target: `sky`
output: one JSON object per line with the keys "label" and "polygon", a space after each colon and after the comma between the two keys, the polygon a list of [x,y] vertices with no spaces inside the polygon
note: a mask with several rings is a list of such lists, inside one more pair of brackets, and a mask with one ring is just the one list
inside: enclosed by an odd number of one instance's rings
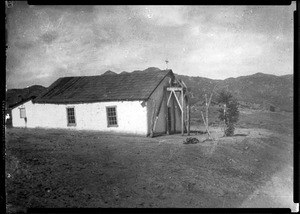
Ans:
{"label": "sky", "polygon": [[33,85],[42,85],[47,87],[60,77],[71,76],[79,76],[100,75],[109,70],[119,73],[126,71],[143,70],[149,67],[157,67],[161,69],[171,68],[174,73],[191,76],[197,76],[215,79],[221,79],[249,75],[259,72],[278,75],[293,74],[293,12],[296,8],[295,2],[287,6],[141,6],[51,6],[35,6],[29,5],[25,2],[15,2],[13,7],[7,9],[6,14],[7,45],[6,54],[6,82],[7,88],[22,88]]}

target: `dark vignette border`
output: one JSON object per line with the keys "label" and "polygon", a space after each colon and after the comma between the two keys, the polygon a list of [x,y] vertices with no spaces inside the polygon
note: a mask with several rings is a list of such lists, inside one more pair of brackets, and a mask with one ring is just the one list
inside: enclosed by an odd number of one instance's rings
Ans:
{"label": "dark vignette border", "polygon": [[295,131],[295,130],[299,130],[299,121],[300,117],[299,112],[299,93],[300,89],[298,85],[299,81],[300,81],[299,76],[299,66],[300,68],[299,59],[299,27],[300,29],[299,22],[299,15],[298,11],[299,7],[298,0],[296,3],[296,11],[294,11],[294,82],[294,121],[294,175],[294,203],[299,203],[299,166],[300,168],[299,161],[299,146],[300,136],[299,132]]}
{"label": "dark vignette border", "polygon": [[3,18],[4,18],[2,23],[0,26],[2,32],[1,35],[1,59],[0,86],[0,90],[1,112],[1,122],[0,126],[1,130],[1,157],[0,161],[1,165],[1,172],[0,179],[1,177],[0,194],[0,213],[6,213],[6,201],[5,180],[5,128],[5,119],[6,101],[5,103],[6,97],[6,51],[7,45],[6,47],[7,34],[5,26],[6,18],[5,16],[6,12],[5,2],[3,0],[0,4],[1,13]]}
{"label": "dark vignette border", "polygon": [[[112,208],[105,208],[99,209],[95,208],[87,209],[74,208],[48,209],[33,209],[29,208],[26,213],[291,213],[290,208],[282,208],[278,209],[270,208],[255,208],[217,209],[190,209],[158,208],[150,209],[136,208],[132,209],[118,208],[110,209]],[[297,130],[300,117],[299,112],[299,94],[300,89],[298,86],[298,81],[300,81],[298,70],[300,66],[298,52],[300,48],[299,43],[299,16],[298,11],[299,5],[296,0],[297,9],[294,13],[294,91],[294,131],[295,129]],[[100,3],[103,5],[124,4],[156,4],[154,3],[162,4],[165,2],[157,1],[145,1],[141,2],[133,1],[116,1],[112,0],[108,1],[96,1],[92,0],[86,1],[79,1],[37,0],[28,0],[28,4],[33,5],[75,5],[75,1],[77,5],[96,5]],[[214,0],[208,1],[201,1],[187,0],[183,2],[186,5],[190,4],[213,5],[275,5],[290,5],[292,1],[282,0],[251,0],[235,1],[231,0],[223,1],[218,1]],[[294,132],[294,203],[299,203],[299,147],[298,143],[300,140],[300,136],[299,132],[295,131]],[[1,97],[1,126],[2,136],[5,135],[4,118],[5,104],[6,76],[6,72],[0,72],[1,88],[0,99]],[[2,184],[0,188],[1,192],[1,196],[0,200],[2,213],[5,213],[5,203],[6,199],[5,194],[5,175],[1,173]],[[2,145],[1,167],[5,167],[4,161],[5,157],[5,138],[1,137]],[[2,24],[2,29],[5,33],[5,39],[1,40],[6,42],[6,34],[5,23]],[[5,51],[2,59],[6,60]],[[3,71],[6,70],[4,62],[3,65]],[[4,44],[3,50],[6,50],[6,44]],[[5,2],[2,3],[3,8],[5,8]],[[179,4],[176,2],[172,2],[174,3]]]}

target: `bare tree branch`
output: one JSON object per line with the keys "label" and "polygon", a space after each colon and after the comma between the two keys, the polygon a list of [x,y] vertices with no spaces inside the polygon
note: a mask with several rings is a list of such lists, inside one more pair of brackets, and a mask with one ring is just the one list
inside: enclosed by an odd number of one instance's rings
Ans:
{"label": "bare tree branch", "polygon": [[208,128],[208,125],[204,118],[202,110],[201,112],[202,118],[207,132],[210,140],[211,139],[212,139],[210,132]]}

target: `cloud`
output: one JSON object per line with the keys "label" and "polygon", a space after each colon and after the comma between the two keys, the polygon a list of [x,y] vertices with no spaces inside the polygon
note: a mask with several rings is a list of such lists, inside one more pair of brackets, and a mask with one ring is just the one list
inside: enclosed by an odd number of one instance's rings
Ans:
{"label": "cloud", "polygon": [[107,70],[118,72],[125,70],[130,71],[154,66],[162,68],[166,67],[164,60],[168,58],[170,67],[175,73],[204,76],[210,78],[225,78],[231,76],[246,75],[255,72],[277,72],[278,74],[291,71],[290,63],[292,59],[292,14],[289,8],[255,7],[173,6],[89,6],[85,7],[77,6],[38,6],[30,7],[17,4],[7,17],[8,41],[7,59],[8,87],[21,87],[30,83],[48,85],[61,76],[86,75],[93,75],[100,74]]}
{"label": "cloud", "polygon": [[158,25],[165,26],[178,26],[182,25],[186,23],[186,21],[183,11],[184,13],[185,8],[181,6],[145,6],[143,7],[139,7],[140,11],[140,12],[144,17],[146,19],[151,23]]}

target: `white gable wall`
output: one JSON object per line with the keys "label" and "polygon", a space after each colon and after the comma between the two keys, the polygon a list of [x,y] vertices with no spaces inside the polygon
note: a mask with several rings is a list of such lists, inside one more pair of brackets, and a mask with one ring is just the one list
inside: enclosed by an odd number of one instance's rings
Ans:
{"label": "white gable wall", "polygon": [[[91,130],[108,131],[126,133],[146,135],[147,133],[147,108],[141,105],[142,101],[129,101],[88,103],[78,104],[47,104],[33,103],[30,101],[21,106],[25,106],[27,119],[27,127],[32,128],[40,127],[45,128],[61,128],[83,130]],[[118,127],[108,127],[106,108],[110,106],[116,106]],[[24,118],[20,118],[19,106],[12,109],[12,119],[14,127],[24,127],[26,126]],[[75,107],[75,114],[76,126],[67,126],[67,107]]]}
{"label": "white gable wall", "polygon": [[[31,116],[33,112],[33,104],[31,100],[30,100],[12,109],[11,113],[12,117],[12,126],[15,127],[26,127],[26,123],[24,118],[20,118],[20,108],[25,108],[26,115],[27,119],[27,128],[28,126],[28,117],[32,118],[31,117],[33,116]],[[32,122],[31,120],[30,122]]]}
{"label": "white gable wall", "polygon": [[[147,102],[148,114],[148,124],[149,130],[148,128],[148,133],[150,133],[151,124],[153,112],[154,105],[157,112],[158,111],[158,107],[160,102],[163,97],[164,89],[164,87],[169,86],[170,77],[165,77],[161,83],[160,83],[156,89],[152,94]],[[167,103],[167,97],[166,93],[158,116],[158,118],[155,128],[154,133],[165,133],[167,124],[166,125]]]}

